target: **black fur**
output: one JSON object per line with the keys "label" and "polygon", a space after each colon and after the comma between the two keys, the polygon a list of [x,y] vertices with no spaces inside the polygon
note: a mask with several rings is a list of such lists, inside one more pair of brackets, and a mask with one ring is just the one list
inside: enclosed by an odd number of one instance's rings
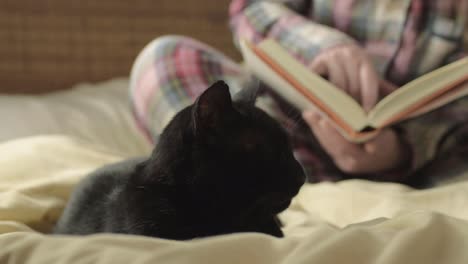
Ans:
{"label": "black fur", "polygon": [[173,239],[185,239],[238,232],[260,232],[279,237],[283,235],[276,219],[276,215],[287,208],[305,180],[303,170],[294,158],[286,135],[278,124],[249,100],[232,102],[227,85],[221,81],[210,86],[192,105],[179,112],[164,130],[155,149],[150,157],[126,161],[99,169],[83,181],[74,192],[54,231],[58,234],[89,234],[102,232],[136,234]]}

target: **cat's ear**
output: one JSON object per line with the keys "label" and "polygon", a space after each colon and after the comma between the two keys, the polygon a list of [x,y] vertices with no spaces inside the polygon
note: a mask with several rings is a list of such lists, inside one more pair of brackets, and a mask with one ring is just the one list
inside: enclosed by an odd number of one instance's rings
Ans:
{"label": "cat's ear", "polygon": [[243,88],[243,89],[233,95],[233,101],[237,102],[241,102],[245,103],[249,105],[254,105],[259,91],[260,83],[258,80],[250,80]]}
{"label": "cat's ear", "polygon": [[234,110],[232,105],[232,101],[228,85],[223,81],[217,81],[202,93],[197,99],[194,104],[193,111],[194,131],[197,132],[208,129],[212,129],[216,127],[224,120],[228,119],[228,118]]}

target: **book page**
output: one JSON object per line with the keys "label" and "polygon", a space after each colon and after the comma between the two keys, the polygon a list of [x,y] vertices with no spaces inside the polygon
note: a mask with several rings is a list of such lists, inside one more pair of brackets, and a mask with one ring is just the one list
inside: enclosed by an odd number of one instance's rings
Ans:
{"label": "book page", "polygon": [[[376,106],[369,114],[369,121],[373,126],[378,127],[391,123],[391,119],[395,122],[403,119],[408,116],[415,116],[411,114],[430,102],[434,104],[437,98],[464,81],[468,81],[468,57],[445,66],[422,76],[408,83],[386,97],[376,105]],[[458,92],[457,95],[461,97],[465,93]]]}
{"label": "book page", "polygon": [[[257,47],[265,53],[277,67],[294,79],[306,91],[300,91],[302,97],[308,97],[309,104],[314,104],[329,116],[331,111],[349,125],[355,131],[359,131],[367,126],[367,115],[360,105],[352,98],[344,92],[319,76],[313,73],[293,57],[273,39],[268,39],[261,42]],[[298,87],[290,83],[289,87],[297,91]],[[285,89],[280,87],[277,90]],[[316,102],[312,101],[315,97]],[[319,106],[320,103],[325,106]],[[277,72],[275,74],[282,74]],[[273,83],[271,86],[275,86]]]}
{"label": "book page", "polygon": [[450,90],[427,103],[413,112],[406,116],[400,117],[396,116],[395,120],[394,118],[388,120],[389,124],[395,123],[421,115],[438,108],[443,106],[464,96],[468,96],[468,82],[464,82],[463,84],[459,85],[455,88]]}

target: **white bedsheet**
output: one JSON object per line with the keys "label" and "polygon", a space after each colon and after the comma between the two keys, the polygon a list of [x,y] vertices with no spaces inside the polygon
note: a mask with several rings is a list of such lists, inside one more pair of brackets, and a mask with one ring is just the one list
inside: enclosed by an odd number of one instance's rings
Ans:
{"label": "white bedsheet", "polygon": [[[121,100],[125,97],[125,81],[120,80],[120,88],[108,88],[113,93],[121,93],[116,98],[106,95],[102,97],[90,96],[96,106],[81,127],[75,122],[50,121],[52,125],[37,128],[24,125],[27,131],[9,132],[1,131],[3,141],[0,145],[0,263],[206,263],[431,263],[468,263],[468,182],[458,183],[419,192],[397,184],[374,183],[365,181],[347,181],[336,184],[328,183],[305,185],[288,210],[281,214],[286,235],[282,240],[265,235],[250,233],[230,235],[182,242],[123,235],[99,235],[83,237],[53,236],[46,234],[59,216],[74,185],[88,172],[105,164],[148,152],[149,147],[131,122],[126,123],[130,117],[128,110],[116,113],[106,98]],[[52,109],[53,116],[79,111],[81,118],[85,109],[76,109],[59,96],[55,99],[34,99],[16,98],[9,100],[0,97],[0,103],[23,100],[29,109],[48,109],[44,101],[52,100],[50,106],[62,105],[63,113],[57,113]],[[18,120],[28,121],[28,116],[41,117],[39,110],[34,113],[23,112],[20,119],[16,117],[10,108],[10,117],[16,130],[22,128]],[[123,128],[115,138],[106,137],[110,129]],[[107,124],[95,116],[101,116],[111,121]],[[92,86],[81,91],[85,97]],[[7,116],[2,112],[0,122]]]}

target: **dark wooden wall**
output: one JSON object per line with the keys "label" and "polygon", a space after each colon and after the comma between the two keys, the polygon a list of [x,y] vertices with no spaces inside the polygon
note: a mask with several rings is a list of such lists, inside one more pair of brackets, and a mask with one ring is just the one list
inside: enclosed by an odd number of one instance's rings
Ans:
{"label": "dark wooden wall", "polygon": [[67,88],[76,83],[84,81],[93,82],[121,76],[128,76],[133,60],[144,45],[157,36],[168,34],[180,34],[190,36],[212,45],[238,61],[239,55],[233,46],[228,24],[228,0],[82,0],[0,0],[0,93],[10,92],[38,93],[47,91]]}

